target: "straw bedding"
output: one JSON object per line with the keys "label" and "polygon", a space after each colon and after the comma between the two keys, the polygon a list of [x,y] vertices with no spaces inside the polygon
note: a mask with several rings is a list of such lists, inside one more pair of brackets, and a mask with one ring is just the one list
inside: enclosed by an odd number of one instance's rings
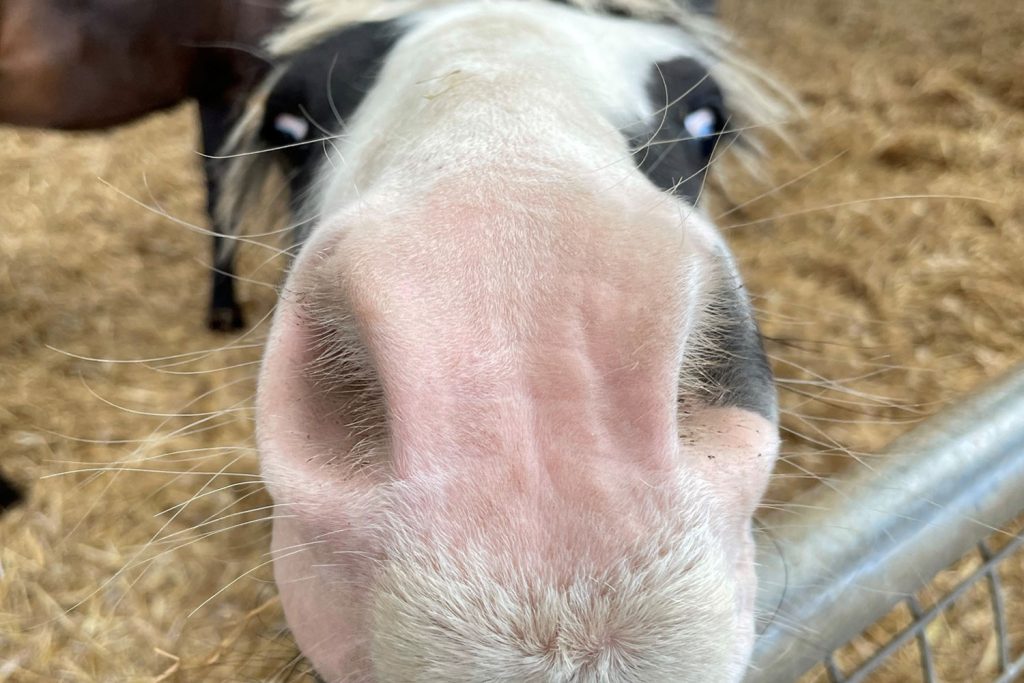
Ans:
{"label": "straw bedding", "polygon": [[[208,681],[305,680],[304,667],[287,635],[269,576],[267,498],[256,482],[249,405],[263,324],[247,336],[221,337],[203,330],[209,244],[186,224],[205,225],[191,109],[180,109],[108,134],[73,135],[0,129],[0,471],[31,490],[28,502],[0,519],[0,681]],[[1018,0],[991,0],[983,5],[945,1],[730,0],[722,12],[759,62],[791,84],[808,107],[807,118],[791,125],[799,151],[775,150],[772,184],[747,181],[716,192],[711,207],[732,242],[754,295],[782,387],[787,453],[768,499],[777,504],[824,474],[862,462],[900,431],[1024,358],[1024,99],[1024,8]],[[994,669],[995,646],[981,588],[930,630],[945,681],[981,680]],[[270,312],[280,265],[270,249],[248,248],[244,254],[242,296],[253,323]],[[1016,648],[1024,646],[1024,559],[1004,570]],[[846,656],[854,660],[907,617],[896,613],[855,645]],[[903,653],[875,681],[916,680],[912,653]],[[970,570],[970,559],[925,591],[926,599]]]}

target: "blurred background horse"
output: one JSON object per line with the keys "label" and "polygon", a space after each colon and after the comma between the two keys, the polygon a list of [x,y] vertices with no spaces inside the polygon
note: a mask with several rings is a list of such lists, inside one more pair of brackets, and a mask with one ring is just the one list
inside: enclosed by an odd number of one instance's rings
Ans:
{"label": "blurred background horse", "polygon": [[[67,130],[95,129],[116,126],[189,99],[197,100],[209,207],[215,205],[219,184],[218,161],[212,158],[223,143],[242,99],[268,66],[257,45],[281,19],[284,0],[2,0],[0,10],[0,123]],[[208,320],[209,328],[223,331],[241,328],[245,322],[235,294],[232,250],[222,248],[222,226],[214,219],[212,288]]]}

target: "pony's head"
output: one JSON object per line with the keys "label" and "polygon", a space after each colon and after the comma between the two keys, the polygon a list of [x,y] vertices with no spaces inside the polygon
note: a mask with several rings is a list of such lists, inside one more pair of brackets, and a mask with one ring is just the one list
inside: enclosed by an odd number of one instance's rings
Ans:
{"label": "pony's head", "polygon": [[306,2],[271,46],[283,60],[238,130],[227,209],[232,215],[263,187],[261,172],[269,162],[285,167],[303,230],[272,328],[259,384],[257,429],[265,478],[277,504],[274,525],[275,572],[290,625],[303,651],[327,681],[729,681],[743,675],[753,636],[754,571],[751,521],[776,455],[778,425],[773,384],[748,300],[725,244],[698,205],[708,165],[756,115],[778,115],[750,72],[731,59],[712,20],[664,0],[634,0],[608,8],[527,0],[476,2]]}

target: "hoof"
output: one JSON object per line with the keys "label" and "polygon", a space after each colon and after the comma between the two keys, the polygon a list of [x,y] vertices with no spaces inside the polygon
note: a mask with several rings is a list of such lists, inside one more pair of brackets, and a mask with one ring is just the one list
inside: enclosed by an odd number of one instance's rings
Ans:
{"label": "hoof", "polygon": [[22,500],[22,495],[18,489],[1,477],[0,478],[0,512],[12,507]]}
{"label": "hoof", "polygon": [[213,331],[222,332],[230,332],[239,330],[245,327],[244,317],[240,306],[235,305],[231,306],[212,307],[209,312],[207,323],[209,329]]}

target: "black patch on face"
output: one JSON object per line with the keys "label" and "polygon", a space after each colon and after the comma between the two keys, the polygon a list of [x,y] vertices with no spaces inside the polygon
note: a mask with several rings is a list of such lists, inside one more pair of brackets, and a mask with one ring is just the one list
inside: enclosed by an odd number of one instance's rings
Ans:
{"label": "black patch on face", "polygon": [[691,355],[693,366],[684,369],[684,373],[694,378],[700,389],[700,398],[712,406],[741,408],[754,412],[774,423],[778,420],[777,399],[773,375],[763,346],[762,339],[747,293],[731,262],[727,261],[723,265],[723,277],[712,294],[712,302],[706,309],[707,321],[697,336],[699,346]]}
{"label": "black patch on face", "polygon": [[[286,147],[278,151],[289,177],[293,209],[297,208],[306,195],[317,169],[326,156],[328,142],[322,139],[343,132],[345,122],[355,111],[372,85],[384,59],[400,36],[400,28],[395,21],[359,23],[329,36],[318,43],[290,57],[267,99],[260,135],[267,147]],[[282,125],[282,121],[297,121],[305,123],[305,131]]]}
{"label": "black patch on face", "polygon": [[[709,164],[716,147],[727,143],[726,135],[722,135],[726,120],[724,98],[717,84],[702,65],[690,58],[680,58],[654,65],[647,87],[648,93],[655,110],[651,130],[633,139],[634,157],[639,167],[651,181],[663,189],[672,191],[693,203],[698,199]],[[701,123],[701,129],[687,130],[687,124]]]}

